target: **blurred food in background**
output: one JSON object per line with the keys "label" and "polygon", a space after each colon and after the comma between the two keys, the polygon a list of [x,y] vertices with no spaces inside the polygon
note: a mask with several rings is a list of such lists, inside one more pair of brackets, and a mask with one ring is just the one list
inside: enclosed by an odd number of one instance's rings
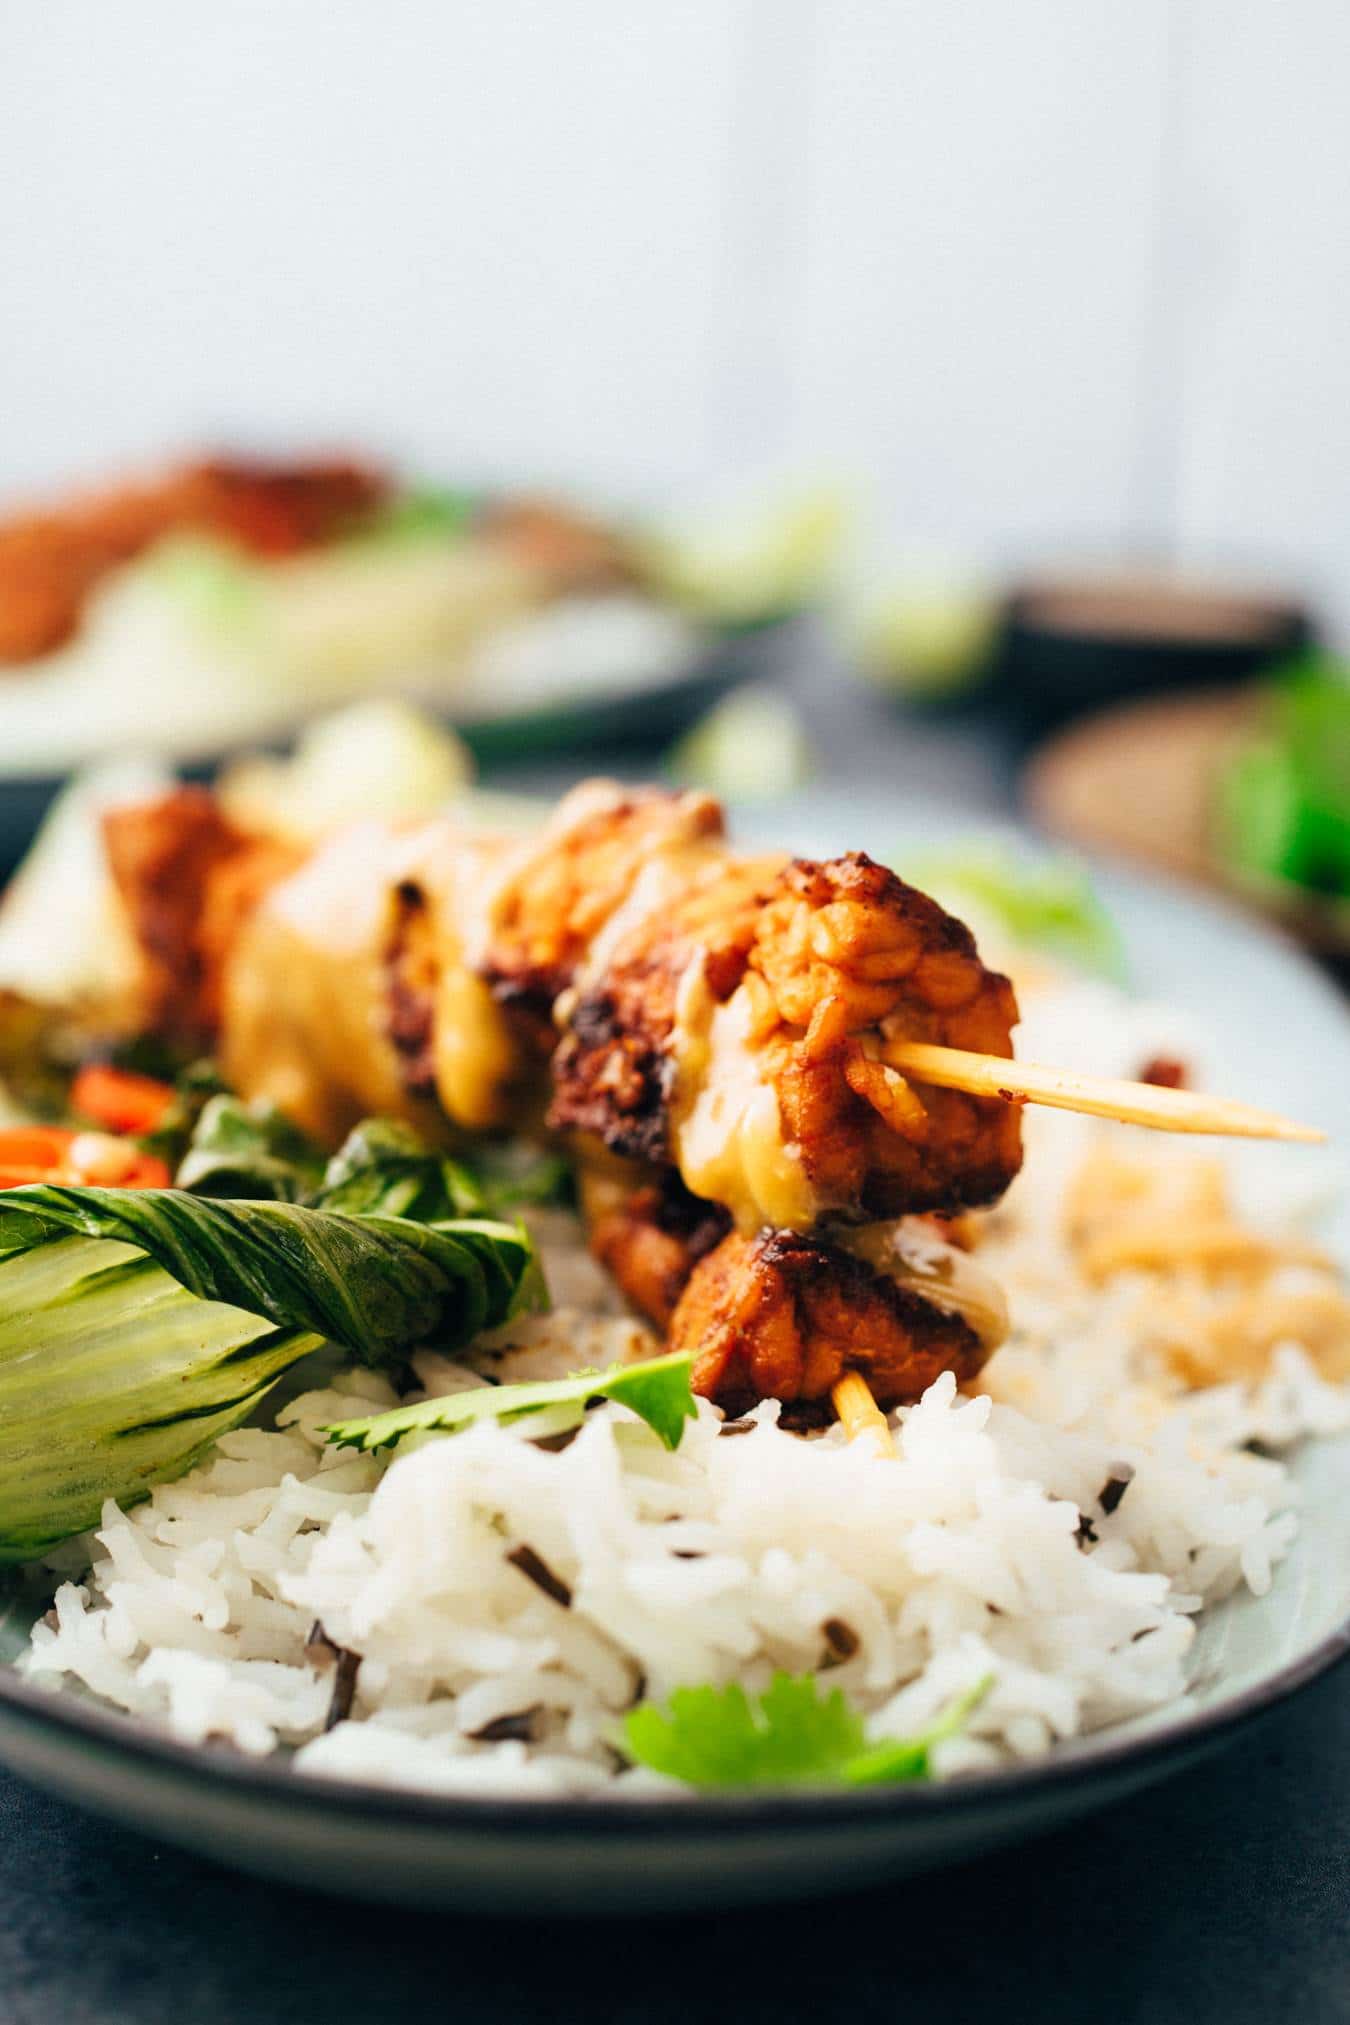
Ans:
{"label": "blurred food in background", "polygon": [[666,772],[678,785],[702,788],[729,802],[773,800],[806,783],[813,770],[812,742],[802,711],[787,697],[765,684],[746,684],[721,700],[673,746],[666,759]]}
{"label": "blurred food in background", "polygon": [[1260,699],[1249,730],[1219,765],[1212,828],[1219,861],[1231,875],[1262,893],[1274,887],[1345,903],[1350,927],[1350,666],[1323,656],[1295,667]]}
{"label": "blurred food in background", "polygon": [[1172,571],[1064,569],[1002,583],[958,562],[918,556],[882,572],[845,606],[843,632],[856,663],[878,686],[907,701],[939,703],[981,694],[1008,719],[1034,734],[1128,696],[1247,682],[1310,647],[1315,635],[1308,613],[1293,599],[1238,583],[1200,581]]}
{"label": "blurred food in background", "polygon": [[557,711],[609,699],[637,701],[704,673],[726,633],[762,625],[811,600],[827,570],[839,523],[833,508],[781,499],[731,524],[664,529],[603,517],[570,502],[413,485],[360,461],[268,463],[217,458],[12,516],[0,524],[0,765],[5,776],[55,776],[97,754],[148,741],[180,762],[212,758],[249,740],[282,735],[316,711],[380,690],[435,706],[468,728],[545,712],[549,739],[562,742]]}
{"label": "blurred food in background", "polygon": [[376,512],[386,489],[375,472],[337,461],[286,466],[223,461],[197,463],[151,478],[12,517],[0,525],[0,664],[28,664],[64,646],[78,633],[90,599],[107,575],[171,534],[190,531],[260,557],[278,558],[321,545]]}
{"label": "blurred food in background", "polygon": [[1044,826],[1083,845],[1118,851],[1227,891],[1269,913],[1324,954],[1350,960],[1350,664],[1311,654],[1279,669],[1264,683],[1160,699],[1106,712],[1072,727],[1042,750],[1027,772],[1029,809]]}
{"label": "blurred food in background", "polygon": [[979,688],[988,676],[999,634],[999,600],[990,582],[956,560],[924,553],[900,560],[880,570],[844,604],[842,630],[845,648],[865,675],[881,689],[898,698],[921,703],[938,703],[959,698]]}
{"label": "blurred food in background", "polygon": [[[1323,954],[1350,960],[1350,665],[1318,650],[1315,620],[1297,598],[1244,578],[1206,579],[1177,570],[1060,568],[1004,584],[956,561],[912,550],[840,602],[841,634],[854,666],[902,707],[934,709],[977,702],[987,725],[1000,724],[1015,750],[1032,753],[1023,783],[1030,812],[1045,828],[1081,846],[1121,854],[1227,891],[1278,920]],[[986,898],[996,897],[997,864],[975,868]],[[1050,914],[1072,895],[1046,895]]]}
{"label": "blurred food in background", "polygon": [[725,628],[758,625],[771,618],[788,616],[816,602],[831,585],[850,529],[851,515],[847,495],[841,486],[763,487],[751,498],[741,497],[671,518],[666,526],[650,529],[641,547],[650,575],[676,603]]}
{"label": "blurred food in background", "polygon": [[454,732],[399,697],[371,697],[315,721],[301,732],[289,757],[263,753],[240,756],[228,764],[216,782],[217,797],[226,816],[244,830],[275,835],[300,844],[311,844],[342,823],[373,819],[414,819],[434,813],[468,787],[473,777],[473,758]]}
{"label": "blurred food in background", "polygon": [[1296,601],[1241,585],[1193,579],[1173,571],[1105,571],[1046,575],[1013,586],[1004,609],[994,667],[995,690],[1020,716],[1037,725],[1049,725],[1125,696],[1249,681],[1310,645],[1313,628]]}
{"label": "blurred food in background", "polygon": [[[308,849],[327,833],[350,824],[396,818],[414,822],[454,806],[465,822],[501,831],[532,828],[549,804],[476,786],[474,758],[455,733],[429,713],[394,697],[362,700],[310,723],[287,756],[242,754],[226,766],[216,782],[216,803],[228,823],[285,851]],[[0,892],[0,1050],[3,1054],[4,1000],[69,1006],[77,1013],[89,1001],[115,1001],[132,963],[126,933],[113,898],[104,842],[104,819],[119,806],[149,801],[175,784],[174,770],[162,759],[130,756],[97,763],[79,772],[53,800],[12,879]]]}

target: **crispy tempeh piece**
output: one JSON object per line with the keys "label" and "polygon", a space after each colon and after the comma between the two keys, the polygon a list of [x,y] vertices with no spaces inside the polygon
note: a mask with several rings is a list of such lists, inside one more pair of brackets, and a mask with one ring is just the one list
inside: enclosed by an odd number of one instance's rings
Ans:
{"label": "crispy tempeh piece", "polygon": [[[987,1202],[1001,1193],[1020,1161],[1019,1121],[1002,1103],[913,1088],[880,1058],[894,1030],[1008,1051],[1016,1007],[1009,984],[982,966],[966,930],[928,899],[861,856],[820,864],[734,857],[724,841],[720,809],[705,796],[596,783],[568,795],[541,837],[516,852],[469,935],[436,923],[463,906],[464,878],[426,873],[420,901],[414,881],[404,883],[405,934],[395,961],[397,1003],[390,1018],[415,1086],[426,1090],[435,1042],[431,1001],[452,968],[470,968],[490,986],[521,1056],[552,1054],[550,1125],[630,1159],[675,1169],[691,1194],[725,1205],[741,1227],[812,1227],[822,1213],[869,1217]],[[458,848],[448,828],[442,854],[448,865]]]}
{"label": "crispy tempeh piece", "polygon": [[1000,1195],[1020,1165],[1020,1120],[1005,1103],[910,1083],[883,1060],[887,1042],[900,1034],[1008,1056],[1017,1012],[1010,983],[981,964],[968,931],[929,899],[859,853],[825,863],[708,862],[684,867],[684,890],[639,916],[563,1012],[564,1038],[554,1058],[552,1124],[591,1133],[625,1156],[675,1163],[691,1191],[725,1202],[746,1233],[764,1224],[810,1229],[823,1213],[868,1218],[983,1204]]}
{"label": "crispy tempeh piece", "polygon": [[726,854],[724,819],[719,805],[708,795],[651,788],[624,789],[604,780],[584,783],[565,797],[538,838],[519,857],[492,900],[490,933],[481,961],[482,972],[503,1004],[534,1021],[544,1049],[554,1046],[554,1009],[559,996],[573,985],[583,964],[595,962],[598,940],[631,899],[644,873]]}
{"label": "crispy tempeh piece", "polygon": [[962,1383],[978,1374],[996,1343],[992,1329],[982,1336],[967,1318],[826,1238],[773,1230],[749,1239],[733,1232],[695,1268],[670,1324],[670,1346],[694,1353],[693,1388],[735,1410],[764,1396],[809,1404],[827,1404],[839,1380],[850,1370],[861,1373],[879,1405],[915,1400],[944,1371],[953,1370]]}
{"label": "crispy tempeh piece", "polygon": [[738,1406],[767,1386],[775,1396],[819,1407],[848,1370],[863,1369],[886,1405],[910,1398],[942,1368],[974,1376],[1006,1330],[1006,1313],[999,1290],[983,1271],[944,1237],[935,1218],[914,1218],[901,1225],[865,1226],[808,1239],[794,1233],[764,1232],[751,1241],[726,1232],[727,1214],[688,1196],[675,1177],[606,1161],[580,1169],[581,1197],[591,1248],[636,1309],[695,1355],[694,1389]]}
{"label": "crispy tempeh piece", "polygon": [[193,1047],[210,1038],[219,1025],[222,971],[237,946],[243,924],[268,890],[298,868],[300,854],[278,841],[245,835],[225,818],[215,797],[205,788],[181,787],[153,801],[116,807],[104,814],[103,831],[110,868],[142,958],[137,1013],[141,1025]]}
{"label": "crispy tempeh piece", "polygon": [[593,1157],[578,1167],[579,1194],[590,1249],[639,1313],[665,1331],[696,1266],[726,1236],[731,1219],[722,1207],[691,1196],[672,1170],[647,1169],[606,1158],[596,1163]]}

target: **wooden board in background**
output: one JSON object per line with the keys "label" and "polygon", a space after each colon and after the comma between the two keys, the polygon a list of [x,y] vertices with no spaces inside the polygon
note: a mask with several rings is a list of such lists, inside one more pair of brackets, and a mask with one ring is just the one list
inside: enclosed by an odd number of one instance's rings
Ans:
{"label": "wooden board in background", "polygon": [[1220,766],[1259,720],[1260,690],[1223,690],[1152,699],[1103,712],[1074,725],[1050,741],[1030,762],[1022,783],[1023,803],[1039,827],[1075,845],[1158,867],[1209,888],[1223,891],[1274,921],[1341,967],[1350,961],[1350,904],[1325,899],[1274,882],[1258,887],[1234,879],[1212,855],[1210,826],[1215,780]]}

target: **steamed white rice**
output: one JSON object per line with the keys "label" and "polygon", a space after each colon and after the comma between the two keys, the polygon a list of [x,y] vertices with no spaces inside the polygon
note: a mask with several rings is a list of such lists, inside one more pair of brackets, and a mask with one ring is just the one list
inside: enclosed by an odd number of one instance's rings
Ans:
{"label": "steamed white rice", "polygon": [[[260,1427],[228,1435],[205,1465],[128,1514],[109,1504],[96,1537],[65,1557],[69,1573],[23,1664],[33,1678],[83,1689],[191,1741],[223,1738],[249,1755],[290,1749],[299,1770],[447,1792],[644,1794],[667,1782],[624,1765],[613,1748],[621,1713],[643,1694],[661,1700],[678,1684],[737,1681],[762,1690],[776,1670],[829,1669],[880,1739],[918,1729],[958,1691],[993,1676],[965,1734],[940,1748],[941,1774],[1023,1758],[1183,1696],[1198,1613],[1241,1587],[1266,1591],[1298,1525],[1290,1476],[1272,1449],[1350,1426],[1350,1391],[1323,1383],[1297,1341],[1280,1344],[1259,1381],[1183,1393],[1158,1365],[1147,1320],[1157,1288],[1127,1274],[1093,1287],[1074,1280],[1057,1238],[1059,1195],[1096,1126],[1043,1112],[1028,1118],[1028,1162],[979,1255],[1009,1290],[1015,1330],[970,1398],[945,1377],[896,1419],[896,1458],[832,1432],[809,1440],[784,1432],[770,1403],[733,1431],[706,1402],[675,1455],[621,1407],[597,1408],[566,1447],[538,1445],[553,1423],[484,1424],[376,1459],[323,1448],[319,1425],[394,1402],[387,1384],[363,1369],[342,1370]],[[423,1355],[417,1376],[432,1392],[478,1382],[472,1362],[504,1379],[549,1375],[634,1354],[641,1344],[569,1228],[555,1217],[547,1234],[557,1310],[479,1346],[465,1364]],[[1129,1073],[1160,1048],[1198,1059],[1193,1035],[1099,987],[1075,986],[1037,996],[1022,1051]],[[361,1655],[350,1716],[327,1729],[336,1675],[309,1639],[317,1619],[329,1641]],[[556,1585],[551,1595],[508,1557],[529,1547]]]}

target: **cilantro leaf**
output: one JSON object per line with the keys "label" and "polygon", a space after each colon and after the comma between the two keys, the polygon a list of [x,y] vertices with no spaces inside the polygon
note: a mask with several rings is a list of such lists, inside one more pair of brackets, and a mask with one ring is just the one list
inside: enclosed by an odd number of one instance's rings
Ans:
{"label": "cilantro leaf", "polygon": [[647,1702],[626,1716],[620,1742],[630,1758],[664,1775],[703,1788],[773,1784],[827,1784],[866,1785],[928,1778],[932,1746],[957,1732],[991,1685],[991,1676],[952,1701],[925,1731],[910,1739],[890,1740],[868,1747],[862,1719],[837,1688],[824,1695],[814,1674],[791,1676],[780,1671],[755,1703],[740,1685],[676,1688],[665,1711]]}
{"label": "cilantro leaf", "polygon": [[793,1783],[837,1777],[842,1764],[861,1751],[865,1740],[862,1722],[838,1688],[821,1698],[815,1676],[777,1673],[765,1694],[753,1705],[741,1685],[681,1687],[672,1693],[666,1713],[647,1702],[630,1711],[624,1722],[623,1746],[630,1757],[666,1775],[700,1787]]}
{"label": "cilantro leaf", "polygon": [[929,1777],[931,1770],[931,1752],[935,1746],[960,1732],[972,1712],[985,1698],[993,1684],[994,1675],[987,1675],[953,1699],[937,1715],[925,1730],[910,1739],[887,1739],[861,1753],[843,1768],[842,1775],[846,1783],[856,1785],[888,1783]]}
{"label": "cilantro leaf", "polygon": [[330,1443],[371,1452],[393,1445],[412,1433],[440,1432],[452,1433],[482,1418],[509,1421],[550,1406],[573,1405],[581,1411],[590,1400],[606,1398],[629,1407],[652,1428],[667,1448],[678,1448],[686,1421],[696,1414],[690,1383],[692,1356],[676,1353],[600,1372],[581,1372],[560,1380],[486,1386],[418,1402],[368,1417],[336,1423],[323,1430]]}

